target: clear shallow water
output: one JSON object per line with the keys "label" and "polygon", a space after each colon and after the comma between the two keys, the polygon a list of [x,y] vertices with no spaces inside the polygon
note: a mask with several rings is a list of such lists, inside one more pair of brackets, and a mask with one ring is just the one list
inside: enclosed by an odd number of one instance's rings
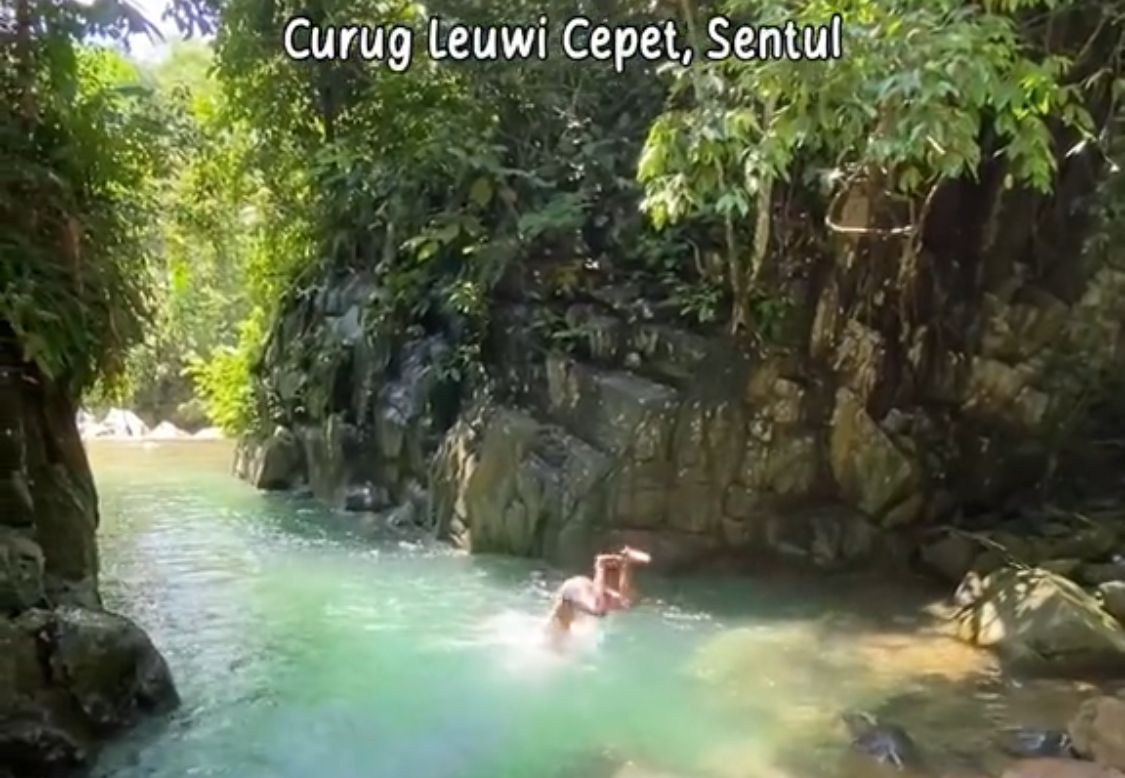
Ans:
{"label": "clear shallow water", "polygon": [[192,441],[163,443],[95,443],[89,447],[102,502],[102,590],[108,606],[141,622],[169,661],[184,701],[180,710],[165,721],[153,722],[107,750],[98,767],[101,778],[224,776],[243,778],[608,778],[625,758],[669,774],[705,778],[874,776],[869,764],[849,757],[837,714],[847,706],[873,710],[903,723],[942,764],[998,765],[989,743],[996,729],[1009,724],[1060,725],[1086,690],[1072,685],[1002,679],[989,657],[924,631],[914,616],[919,602],[913,593],[882,587],[723,578],[641,582],[648,597],[638,609],[602,621],[563,656],[541,643],[541,627],[560,574],[522,560],[469,557],[437,544],[372,543],[339,528],[347,517],[334,516],[312,502],[259,493],[228,475],[229,443]]}

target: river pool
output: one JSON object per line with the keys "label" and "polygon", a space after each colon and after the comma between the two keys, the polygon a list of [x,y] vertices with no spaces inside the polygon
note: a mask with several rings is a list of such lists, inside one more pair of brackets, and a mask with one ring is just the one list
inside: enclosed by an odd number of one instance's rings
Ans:
{"label": "river pool", "polygon": [[944,770],[995,768],[1002,757],[990,745],[998,729],[1014,724],[1058,726],[1087,691],[1078,685],[1003,677],[989,656],[927,631],[914,589],[859,581],[718,577],[641,581],[646,598],[633,612],[612,615],[562,656],[541,644],[540,630],[560,573],[526,560],[472,557],[433,542],[373,541],[347,531],[347,520],[306,499],[260,493],[229,475],[231,445],[226,442],[111,443],[88,446],[102,501],[102,588],[107,606],[137,619],[167,657],[184,701],[175,715],[140,728],[105,751],[96,773],[103,778],[214,776],[257,778],[610,778],[624,761],[683,778],[855,778],[877,774],[869,764],[850,755],[838,715],[844,708],[866,708],[905,725]]}

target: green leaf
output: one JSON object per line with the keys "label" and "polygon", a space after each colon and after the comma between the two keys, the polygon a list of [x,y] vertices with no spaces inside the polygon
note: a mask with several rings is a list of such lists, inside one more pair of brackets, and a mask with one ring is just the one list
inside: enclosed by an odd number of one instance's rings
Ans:
{"label": "green leaf", "polygon": [[483,208],[487,206],[491,200],[493,195],[493,186],[491,181],[488,177],[481,176],[476,179],[472,185],[469,192],[469,200],[479,207]]}

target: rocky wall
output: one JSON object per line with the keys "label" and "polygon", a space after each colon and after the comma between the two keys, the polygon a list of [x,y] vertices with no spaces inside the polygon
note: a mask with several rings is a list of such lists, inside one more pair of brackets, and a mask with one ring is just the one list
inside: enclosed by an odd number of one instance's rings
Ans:
{"label": "rocky wall", "polygon": [[908,563],[930,526],[1019,498],[1047,472],[1049,427],[1073,395],[1057,356],[1080,353],[1088,367],[1120,361],[1125,319],[1125,274],[1108,266],[1092,276],[1083,293],[1069,304],[1040,289],[988,295],[976,339],[927,358],[908,395],[885,387],[905,383],[895,370],[886,336],[857,319],[830,315],[835,286],[824,286],[807,347],[750,352],[722,336],[704,337],[650,312],[634,288],[605,286],[589,299],[566,306],[561,313],[574,336],[563,350],[536,333],[535,320],[545,304],[510,302],[495,309],[488,349],[489,390],[463,393],[455,424],[441,378],[449,339],[439,331],[404,333],[395,343],[371,341],[365,318],[381,294],[363,274],[348,275],[292,304],[275,329],[263,362],[264,385],[277,411],[270,433],[244,440],[237,469],[262,488],[307,488],[334,506],[431,528],[472,550],[542,557],[565,565],[582,564],[595,549],[626,541],[653,548],[673,568],[714,559],[780,556],[832,568],[878,559]]}
{"label": "rocky wall", "polygon": [[144,632],[127,618],[103,611],[98,594],[97,493],[77,429],[74,404],[56,384],[12,356],[10,349],[0,348],[0,501],[0,778],[47,778],[90,766],[100,741],[133,725],[145,714],[164,711],[179,702],[169,669]]}
{"label": "rocky wall", "polygon": [[[583,565],[597,549],[625,542],[651,548],[660,565],[678,570],[721,557],[732,559],[778,554],[833,568],[870,559],[877,542],[874,520],[843,499],[832,477],[825,418],[832,404],[824,378],[809,372],[791,354],[752,355],[739,352],[724,338],[706,338],[666,324],[631,321],[612,306],[572,305],[566,318],[585,338],[571,353],[550,352],[540,366],[517,357],[530,349],[512,349],[500,365],[509,385],[516,387],[504,400],[481,403],[449,432],[437,457],[433,481],[438,528],[471,549],[542,557],[568,565]],[[527,311],[507,311],[505,332],[528,332],[519,320]],[[878,477],[894,478],[891,461]]]}
{"label": "rocky wall", "polygon": [[444,409],[440,368],[449,347],[444,336],[415,332],[405,333],[393,343],[373,340],[365,329],[364,313],[379,303],[379,291],[362,273],[340,279],[327,289],[294,301],[270,336],[261,366],[270,426],[242,438],[236,451],[234,472],[263,490],[306,489],[332,507],[366,514],[366,524],[412,524],[424,522],[429,514],[429,473],[432,456],[444,431],[436,416]]}

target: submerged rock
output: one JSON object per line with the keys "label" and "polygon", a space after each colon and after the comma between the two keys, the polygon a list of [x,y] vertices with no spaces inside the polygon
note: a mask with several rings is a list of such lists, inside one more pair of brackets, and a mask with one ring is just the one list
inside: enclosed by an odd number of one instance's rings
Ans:
{"label": "submerged rock", "polygon": [[417,523],[418,513],[417,507],[413,502],[407,501],[395,508],[387,514],[386,519],[388,526],[398,529],[405,529],[413,526]]}
{"label": "submerged rock", "polygon": [[379,511],[387,507],[391,501],[386,489],[368,484],[349,489],[345,497],[344,504],[345,510],[356,512],[374,512]]}
{"label": "submerged rock", "polygon": [[841,716],[852,738],[852,745],[857,751],[869,755],[880,763],[903,769],[908,767],[915,768],[921,765],[921,758],[917,747],[913,740],[902,728],[895,725],[881,723],[871,714],[860,712],[846,712]]}
{"label": "submerged rock", "polygon": [[1125,632],[1120,624],[1101,608],[1093,597],[1071,581],[1040,569],[1009,567],[996,571],[981,581],[979,593],[973,602],[962,609],[957,621],[957,633],[961,638],[977,645],[994,648],[1011,661],[1055,672],[1068,673],[1096,669],[1116,670],[1125,669]]}
{"label": "submerged rock", "polygon": [[1080,755],[1116,769],[1125,771],[1125,700],[1113,697],[1101,697],[1089,700],[1082,705],[1069,726],[1069,733],[1073,741],[1075,751]]}
{"label": "submerged rock", "polygon": [[1022,728],[1006,732],[1003,744],[1004,750],[1015,756],[1023,758],[1070,758],[1074,756],[1073,745],[1070,735],[1065,731]]}

